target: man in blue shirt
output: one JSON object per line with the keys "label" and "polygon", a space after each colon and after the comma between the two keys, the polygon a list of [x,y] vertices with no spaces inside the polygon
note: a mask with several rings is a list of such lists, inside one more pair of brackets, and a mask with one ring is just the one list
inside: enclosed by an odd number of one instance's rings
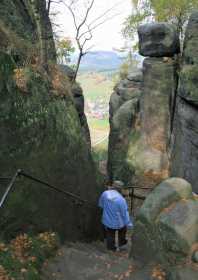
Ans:
{"label": "man in blue shirt", "polygon": [[123,187],[123,183],[120,181],[114,181],[112,186],[108,186],[108,190],[103,192],[99,199],[99,207],[103,209],[102,219],[102,223],[104,227],[107,243],[107,249],[111,250],[116,251],[115,240],[115,234],[118,230],[118,246],[121,247],[127,243],[126,237],[127,227],[132,227],[132,223],[129,216],[128,207],[125,198],[121,194],[121,190]]}

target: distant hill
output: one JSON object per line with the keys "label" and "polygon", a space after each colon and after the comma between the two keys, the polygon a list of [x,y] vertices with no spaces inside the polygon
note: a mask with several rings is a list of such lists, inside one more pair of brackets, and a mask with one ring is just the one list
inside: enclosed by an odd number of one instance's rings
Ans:
{"label": "distant hill", "polygon": [[[124,56],[121,56],[116,53],[117,52],[109,51],[93,51],[91,52],[90,52],[83,57],[82,60],[80,67],[80,71],[82,72],[89,71],[108,71],[117,70],[123,62],[125,58]],[[76,63],[77,57],[73,55],[71,63]]]}

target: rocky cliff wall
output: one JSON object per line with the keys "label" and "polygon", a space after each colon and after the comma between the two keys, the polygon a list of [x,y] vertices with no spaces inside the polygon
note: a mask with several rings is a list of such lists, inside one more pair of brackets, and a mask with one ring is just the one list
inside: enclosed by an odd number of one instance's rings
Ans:
{"label": "rocky cliff wall", "polygon": [[194,192],[198,193],[198,13],[196,10],[190,18],[187,28],[184,45],[184,51],[183,53],[181,70],[177,95],[172,136],[172,147],[171,170],[172,176],[179,176],[189,181],[192,185]]}
{"label": "rocky cliff wall", "polygon": [[[70,81],[55,63],[55,52],[50,22],[44,9],[44,1],[36,1],[22,0],[12,1],[2,0],[0,4],[0,35],[3,40],[0,41],[0,94],[1,98],[0,107],[0,176],[9,176],[15,173],[17,168],[22,168],[27,172],[56,186],[63,190],[72,192],[91,202],[96,203],[99,190],[96,183],[96,173],[92,160],[89,147],[82,129],[79,114],[76,109]],[[36,231],[53,230],[59,232],[62,238],[78,239],[83,238],[93,238],[97,230],[97,210],[70,198],[54,192],[43,186],[25,179],[20,178],[1,211],[1,235],[8,237],[14,236],[17,232],[27,230]]]}

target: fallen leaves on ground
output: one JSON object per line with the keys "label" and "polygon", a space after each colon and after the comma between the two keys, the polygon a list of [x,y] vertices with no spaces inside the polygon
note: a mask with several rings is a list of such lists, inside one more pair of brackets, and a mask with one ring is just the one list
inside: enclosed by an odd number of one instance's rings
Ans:
{"label": "fallen leaves on ground", "polygon": [[152,273],[151,275],[153,279],[160,280],[165,280],[166,278],[166,274],[160,266],[157,266],[153,268]]}
{"label": "fallen leaves on ground", "polygon": [[47,258],[54,255],[57,248],[59,244],[58,239],[56,234],[51,232],[45,232],[33,237],[26,234],[21,234],[12,240],[11,240],[9,244],[5,244],[4,242],[0,242],[0,280],[13,280],[18,279],[22,280],[26,279],[30,279],[39,280],[39,271],[43,264],[47,263]]}

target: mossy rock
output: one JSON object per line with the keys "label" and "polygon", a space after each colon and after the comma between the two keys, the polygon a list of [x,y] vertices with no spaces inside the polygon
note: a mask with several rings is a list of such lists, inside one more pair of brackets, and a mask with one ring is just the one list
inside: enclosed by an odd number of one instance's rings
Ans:
{"label": "mossy rock", "polygon": [[167,269],[171,266],[176,265],[185,265],[193,252],[192,248],[195,248],[198,240],[197,230],[198,220],[197,216],[198,206],[198,201],[193,197],[191,185],[183,179],[179,178],[168,178],[155,188],[148,196],[142,206],[137,216],[137,218],[132,239],[132,248],[131,252],[132,256],[138,258],[146,263],[156,262],[164,265]]}
{"label": "mossy rock", "polygon": [[[1,97],[0,110],[1,117],[0,126],[1,133],[0,138],[0,174],[3,176],[12,176],[18,168],[22,168],[27,172],[52,184],[63,190],[72,192],[97,205],[98,190],[95,179],[96,172],[92,160],[89,148],[81,128],[79,118],[72,99],[69,94],[62,97],[53,95],[52,86],[48,77],[40,72],[28,67],[24,70],[26,82],[27,91],[23,92],[17,85],[14,78],[14,65],[12,59],[7,55],[1,54],[0,58],[4,65],[0,69],[2,74],[0,77],[0,93]],[[28,230],[36,231],[53,230],[59,232],[63,239],[94,238],[97,234],[97,208],[91,208],[87,205],[78,206],[74,200],[69,197],[65,197],[61,194],[55,192],[37,183],[22,178],[17,182],[13,191],[9,196],[2,210],[1,218],[1,235],[8,237],[13,236],[19,231]]]}
{"label": "mossy rock", "polygon": [[187,65],[185,66],[184,66],[181,72],[180,76],[179,91],[179,95],[190,103],[194,104],[194,105],[198,106],[198,65]]}

